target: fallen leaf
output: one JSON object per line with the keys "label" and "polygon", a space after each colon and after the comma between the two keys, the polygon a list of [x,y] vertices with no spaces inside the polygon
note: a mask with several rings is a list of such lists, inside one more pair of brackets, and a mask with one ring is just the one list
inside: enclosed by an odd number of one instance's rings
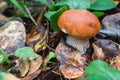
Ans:
{"label": "fallen leaf", "polygon": [[[20,74],[21,76],[19,77],[25,77],[23,78],[22,79],[30,78],[28,77],[34,78],[33,74],[34,75],[37,74],[39,71],[39,74],[41,70],[39,69],[42,63],[42,61],[43,61],[41,56],[40,55],[37,59],[33,60],[26,60],[28,59],[24,60],[21,60],[20,64],[19,62],[19,68]],[[30,75],[31,75],[31,76],[30,77]]]}
{"label": "fallen leaf", "polygon": [[28,60],[22,60],[19,64],[20,77],[25,77],[23,76],[27,75],[28,71],[29,71],[29,67],[30,65]]}
{"label": "fallen leaf", "polygon": [[48,28],[45,32],[44,36],[41,38],[43,39],[41,39],[35,43],[34,48],[35,52],[36,52],[40,49],[45,50],[46,48],[47,43],[46,45],[47,41],[48,31]]}
{"label": "fallen leaf", "polygon": [[26,43],[27,45],[31,45],[31,47],[33,47],[33,43],[34,43],[41,38],[42,38],[42,35],[39,29],[35,27],[30,30],[32,31],[28,31],[26,35]]}
{"label": "fallen leaf", "polygon": [[24,80],[32,80],[38,76],[41,71],[42,70],[38,70],[33,73],[28,75],[23,78],[20,79]]}
{"label": "fallen leaf", "polygon": [[57,47],[55,53],[57,54],[57,58],[60,62],[60,67],[59,68],[62,73],[63,74],[65,78],[72,79],[79,77],[81,77],[83,74],[84,73],[83,68],[84,68],[86,59],[85,58],[82,54],[82,53],[75,49],[62,42],[60,42]]}
{"label": "fallen leaf", "polygon": [[97,46],[94,42],[93,45],[92,43],[94,51],[92,57],[93,60],[98,59],[104,60],[105,58],[105,54],[103,52],[102,48]]}
{"label": "fallen leaf", "polygon": [[43,61],[41,56],[39,56],[38,59],[32,60],[30,60],[30,62],[29,73],[27,75],[33,74],[35,72],[39,69]]}
{"label": "fallen leaf", "polygon": [[45,50],[46,48],[46,44],[47,46],[46,41],[45,39],[43,42],[39,43],[39,42],[35,44],[34,49],[36,53],[39,49]]}
{"label": "fallen leaf", "polygon": [[[29,31],[27,31],[26,44],[32,47],[32,48],[34,48],[35,51],[35,53],[36,51],[41,48],[42,49],[44,46],[43,45],[46,44],[46,41],[42,39],[44,38],[44,34],[45,34],[45,28],[41,25],[40,27],[35,27],[33,26]],[[41,41],[41,44],[36,44],[39,43]],[[45,42],[44,41],[45,41]],[[42,45],[41,45],[42,44]]]}
{"label": "fallen leaf", "polygon": [[120,70],[120,55],[116,57],[115,60],[115,64],[117,69]]}
{"label": "fallen leaf", "polygon": [[116,43],[111,40],[101,39],[95,42],[96,46],[100,47],[101,48],[102,48],[103,53],[104,53],[106,58],[110,58],[115,57],[120,54],[120,51],[119,44]]}
{"label": "fallen leaf", "polygon": [[120,55],[119,55],[115,57],[111,60],[110,61],[110,65],[118,70],[120,70]]}

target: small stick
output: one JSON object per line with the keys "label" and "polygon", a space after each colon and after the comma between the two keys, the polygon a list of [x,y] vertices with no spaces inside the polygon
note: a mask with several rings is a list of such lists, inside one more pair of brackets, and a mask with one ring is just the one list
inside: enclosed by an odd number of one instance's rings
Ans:
{"label": "small stick", "polygon": [[26,5],[24,5],[24,7],[27,12],[27,13],[35,25],[36,27],[37,25],[37,24],[35,20],[33,18],[31,14]]}
{"label": "small stick", "polygon": [[37,23],[39,26],[41,22],[44,14],[46,10],[46,6],[45,8],[44,6],[41,12],[38,17]]}

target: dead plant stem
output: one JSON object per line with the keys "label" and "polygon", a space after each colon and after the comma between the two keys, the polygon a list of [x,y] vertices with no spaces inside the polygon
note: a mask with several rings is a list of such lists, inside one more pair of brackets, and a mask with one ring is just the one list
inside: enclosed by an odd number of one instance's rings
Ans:
{"label": "dead plant stem", "polygon": [[36,27],[38,25],[32,16],[29,10],[25,4],[24,7],[27,12],[27,13],[35,25]]}

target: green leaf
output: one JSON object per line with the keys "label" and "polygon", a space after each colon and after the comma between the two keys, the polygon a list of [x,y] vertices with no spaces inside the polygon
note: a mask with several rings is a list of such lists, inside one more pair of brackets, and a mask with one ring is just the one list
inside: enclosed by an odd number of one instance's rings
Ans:
{"label": "green leaf", "polygon": [[38,58],[38,56],[33,50],[31,47],[22,47],[24,48],[20,48],[16,50],[14,55],[17,57],[30,58],[30,57],[34,58]]}
{"label": "green leaf", "polygon": [[60,30],[57,23],[59,17],[64,11],[68,10],[68,7],[66,6],[64,6],[61,8],[53,14],[50,16],[50,25],[51,29],[58,31],[60,31]]}
{"label": "green leaf", "polygon": [[24,14],[26,14],[25,10],[23,8],[18,2],[19,1],[14,0],[10,0],[12,4],[13,4]]}
{"label": "green leaf", "polygon": [[13,5],[13,3],[9,0],[2,0],[8,3],[9,4]]}
{"label": "green leaf", "polygon": [[44,17],[45,16],[48,20],[52,20],[49,18],[57,12],[55,11],[52,11],[45,13]]}
{"label": "green leaf", "polygon": [[0,75],[0,80],[3,80],[3,78],[1,74]]}
{"label": "green leaf", "polygon": [[100,17],[104,15],[104,12],[91,12],[98,17]]}
{"label": "green leaf", "polygon": [[42,67],[44,71],[47,67],[47,64],[50,63],[50,59],[55,58],[56,58],[57,54],[56,56],[56,53],[52,52],[50,52],[46,59],[45,58],[44,62],[42,66],[44,67]]}
{"label": "green leaf", "polygon": [[5,63],[3,62],[8,62],[9,64],[9,61],[8,57],[5,52],[1,47],[0,49],[0,64]]}
{"label": "green leaf", "polygon": [[0,80],[3,80],[3,76],[1,74],[2,72],[0,70]]}
{"label": "green leaf", "polygon": [[53,4],[49,4],[46,0],[35,0],[41,2],[42,4],[49,8],[49,10],[55,10],[56,8],[57,7]]}
{"label": "green leaf", "polygon": [[95,10],[106,10],[111,9],[116,7],[116,4],[111,0],[94,0],[96,1],[91,3],[91,7],[88,9]]}
{"label": "green leaf", "polygon": [[65,5],[69,6],[70,9],[88,9],[90,6],[90,0],[74,0],[76,1],[72,0],[61,0],[60,2],[56,3],[56,6],[65,6]]}
{"label": "green leaf", "polygon": [[4,55],[0,54],[0,64],[4,63],[6,60],[4,57]]}
{"label": "green leaf", "polygon": [[52,30],[60,31],[60,30],[57,23],[59,17],[64,11],[68,10],[68,7],[67,6],[63,6],[63,7],[56,11],[51,11],[46,13],[45,16],[47,18],[50,20],[50,26]]}
{"label": "green leaf", "polygon": [[85,68],[85,72],[88,76],[85,78],[81,80],[120,80],[120,71],[113,68],[109,66],[106,62],[100,60],[96,60],[92,62],[89,66]]}
{"label": "green leaf", "polygon": [[56,53],[52,52],[51,51],[47,57],[47,61],[49,61],[51,59],[56,57]]}
{"label": "green leaf", "polygon": [[50,4],[45,0],[35,0],[41,2],[42,4],[49,8],[50,6]]}

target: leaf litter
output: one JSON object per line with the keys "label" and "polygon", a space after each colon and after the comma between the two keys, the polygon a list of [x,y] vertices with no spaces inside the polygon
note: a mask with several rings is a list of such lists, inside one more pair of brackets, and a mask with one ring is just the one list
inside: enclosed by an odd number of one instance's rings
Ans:
{"label": "leaf litter", "polygon": [[[30,20],[28,19],[24,19],[24,25],[25,25],[29,26],[30,28],[29,28],[25,26],[28,31],[27,31],[26,36],[27,34],[25,46],[29,46],[33,48],[33,49],[39,56],[39,58],[37,59],[25,58],[21,60],[24,62],[22,62],[15,57],[8,56],[11,62],[16,62],[15,63],[14,65],[10,63],[10,65],[7,64],[9,63],[0,64],[0,68],[6,68],[6,64],[8,65],[7,68],[11,72],[8,79],[19,80],[19,78],[23,80],[59,80],[57,79],[65,80],[69,79],[78,80],[78,78],[82,78],[90,75],[86,75],[86,70],[85,72],[87,65],[89,69],[89,63],[93,62],[91,61],[96,61],[96,63],[94,62],[92,66],[92,67],[96,68],[95,64],[99,65],[96,60],[96,59],[100,59],[105,61],[111,66],[119,70],[120,70],[120,49],[119,42],[112,40],[117,38],[120,42],[119,37],[119,28],[113,27],[109,26],[103,25],[101,30],[99,34],[93,38],[93,41],[91,41],[91,45],[90,48],[93,48],[89,51],[91,52],[86,52],[86,54],[82,54],[77,50],[70,46],[65,43],[65,34],[63,33],[54,31],[49,28],[48,29],[49,23],[43,16],[44,13],[42,13],[42,14],[39,27],[32,26],[32,28],[30,26],[34,23],[29,23]],[[49,61],[46,61],[50,52],[53,52],[51,51],[55,52],[57,57],[55,58],[50,58]],[[120,21],[113,18],[112,19],[108,19],[108,20],[113,20],[112,22],[119,27],[119,23],[113,21]],[[12,72],[12,67],[13,69],[16,63],[17,67],[16,69],[15,67],[15,71],[17,71],[18,69],[19,72]],[[46,69],[42,71],[42,69],[44,62],[47,62],[45,68],[46,66]],[[98,36],[102,36],[104,35],[106,37],[102,37],[102,39]],[[104,69],[101,64],[99,67],[100,67],[103,69]],[[118,9],[115,11],[119,11],[118,7],[114,9]],[[111,23],[111,21],[109,23],[109,21],[105,24]],[[105,15],[109,13],[105,12]],[[106,63],[103,63],[103,65],[106,65]],[[38,21],[36,20],[38,24],[39,22],[40,21]],[[18,76],[16,77],[14,79],[14,76]],[[104,16],[100,16],[100,18],[102,17]],[[114,11],[112,10],[111,10],[109,11]],[[12,55],[14,54],[12,53],[11,53]],[[102,64],[102,62],[99,63]],[[45,34],[46,31],[46,36]],[[63,41],[60,40],[62,39]],[[21,74],[21,78],[20,76]]]}

